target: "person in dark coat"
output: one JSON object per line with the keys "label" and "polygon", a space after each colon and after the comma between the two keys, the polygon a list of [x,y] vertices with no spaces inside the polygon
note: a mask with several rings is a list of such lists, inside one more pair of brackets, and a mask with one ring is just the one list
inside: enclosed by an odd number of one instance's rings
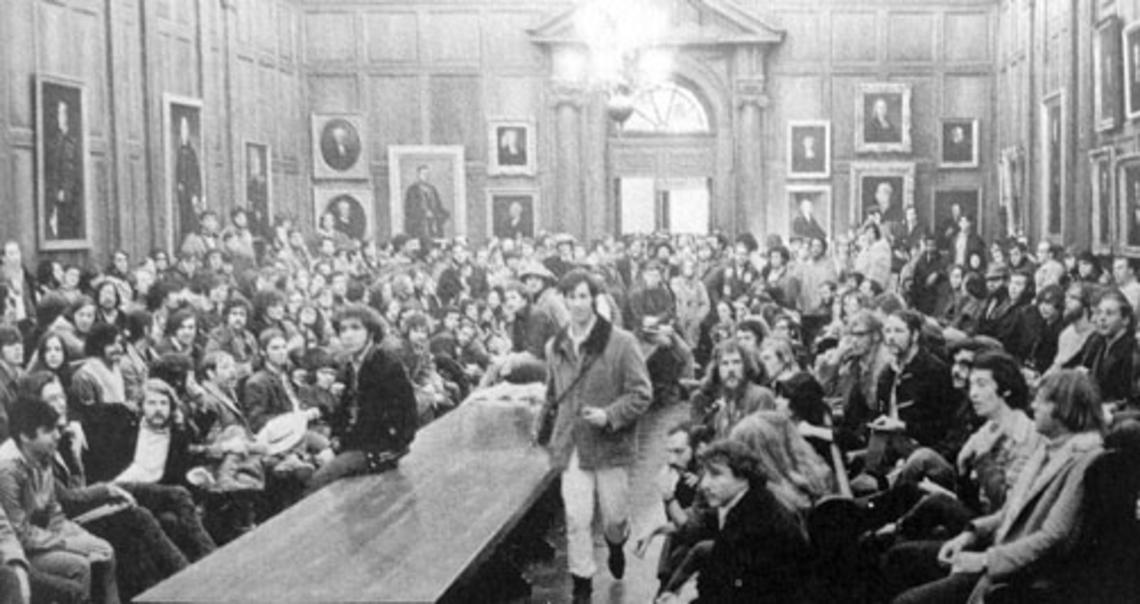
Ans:
{"label": "person in dark coat", "polygon": [[335,325],[343,347],[351,355],[338,381],[346,385],[341,403],[329,419],[337,455],[314,474],[308,486],[311,492],[342,477],[365,473],[378,473],[394,468],[400,458],[408,452],[417,427],[417,406],[413,387],[399,359],[378,346],[384,337],[383,322],[376,310],[356,304],[343,308],[336,318]]}
{"label": "person in dark coat", "polygon": [[933,316],[942,293],[941,285],[945,280],[945,266],[937,248],[935,236],[924,232],[921,239],[922,243],[922,253],[915,263],[913,277],[909,293],[910,301],[914,308],[927,315]]}
{"label": "person in dark coat", "polygon": [[1134,360],[1137,344],[1133,335],[1134,327],[1133,310],[1120,290],[1112,289],[1103,294],[1094,315],[1094,332],[1089,336],[1080,352],[1064,367],[1085,367],[1099,388],[1104,402],[1118,402],[1127,400],[1131,397],[1134,374]]}
{"label": "person in dark coat", "polygon": [[977,320],[977,334],[992,337],[1002,342],[1009,349],[1009,344],[1015,336],[1018,316],[1015,310],[1015,301],[1011,299],[1007,285],[1009,274],[1005,267],[997,266],[991,266],[985,274],[987,293],[980,315]]}
{"label": "person in dark coat", "polygon": [[[685,542],[714,541],[701,565],[697,581],[698,603],[734,604],[791,603],[808,601],[810,551],[807,540],[792,511],[782,505],[766,486],[767,479],[755,454],[745,444],[734,441],[719,441],[712,444],[700,457],[704,472],[699,488],[711,507],[690,514],[688,521],[675,532],[675,538]],[[656,602],[669,603],[679,601],[675,592],[665,592]]]}
{"label": "person in dark coat", "polygon": [[429,239],[444,237],[444,226],[450,217],[450,213],[444,206],[438,189],[428,181],[429,169],[425,164],[417,168],[417,181],[409,186],[405,194],[404,206],[405,216],[405,232],[410,236],[422,239]]}

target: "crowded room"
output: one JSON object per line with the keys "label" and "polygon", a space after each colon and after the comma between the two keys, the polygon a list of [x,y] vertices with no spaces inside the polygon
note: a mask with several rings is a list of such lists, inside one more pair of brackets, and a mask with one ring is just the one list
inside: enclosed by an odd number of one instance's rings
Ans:
{"label": "crowded room", "polygon": [[1140,593],[1140,0],[3,0],[0,4],[0,546],[0,604],[429,602],[535,604],[1133,604]]}

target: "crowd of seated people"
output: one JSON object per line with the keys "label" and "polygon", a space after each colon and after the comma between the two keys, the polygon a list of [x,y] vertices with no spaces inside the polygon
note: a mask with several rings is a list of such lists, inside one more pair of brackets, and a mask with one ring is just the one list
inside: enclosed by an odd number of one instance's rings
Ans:
{"label": "crowd of seated people", "polygon": [[[1054,595],[1068,593],[1044,581],[1055,568],[1079,566],[1095,495],[1085,475],[1100,476],[1106,449],[1124,451],[1114,468],[1134,468],[1140,358],[1134,313],[1140,294],[1134,261],[1073,253],[1043,242],[1032,256],[1025,240],[995,241],[987,255],[967,216],[936,237],[871,222],[836,240],[655,234],[582,243],[565,234],[470,243],[397,236],[382,245],[331,232],[308,233],[285,216],[267,233],[252,233],[240,208],[223,231],[218,214],[207,211],[177,251],[159,250],[137,261],[117,250],[105,268],[64,265],[47,258],[31,272],[17,243],[5,243],[0,270],[0,508],[0,588],[11,601],[126,601],[340,476],[394,468],[418,428],[450,412],[474,389],[502,381],[543,381],[545,345],[569,320],[555,283],[572,268],[586,268],[606,285],[596,307],[611,322],[637,334],[659,406],[689,404],[688,423],[669,432],[661,492],[668,523],[643,536],[640,551],[657,535],[668,535],[658,572],[661,601],[671,601],[694,575],[701,601],[967,601],[1015,584]],[[360,404],[360,400],[410,400],[407,412]],[[1126,492],[1136,481],[1100,481]]]}

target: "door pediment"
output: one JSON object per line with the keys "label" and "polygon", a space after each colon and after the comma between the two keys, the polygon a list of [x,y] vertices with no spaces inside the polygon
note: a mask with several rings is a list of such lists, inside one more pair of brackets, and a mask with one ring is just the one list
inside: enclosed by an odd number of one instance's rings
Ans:
{"label": "door pediment", "polygon": [[[673,46],[747,45],[775,45],[782,42],[785,32],[768,24],[761,16],[728,0],[659,0],[655,3],[669,13],[669,33],[664,37],[663,44]],[[529,32],[534,43],[543,45],[584,44],[585,42],[576,30],[575,17],[584,8],[580,6],[563,13]]]}

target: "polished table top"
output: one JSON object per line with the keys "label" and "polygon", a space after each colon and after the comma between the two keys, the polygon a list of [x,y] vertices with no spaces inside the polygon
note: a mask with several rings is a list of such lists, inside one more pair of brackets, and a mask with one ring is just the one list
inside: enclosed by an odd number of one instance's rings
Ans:
{"label": "polished table top", "polygon": [[526,401],[541,395],[541,385],[500,387],[479,393],[452,412],[419,431],[408,454],[397,469],[386,474],[343,479],[310,496],[245,535],[135,599],[140,602],[275,602],[374,601],[431,602],[440,599],[465,573],[475,568],[526,512],[554,477],[547,452],[529,445],[529,432],[535,408]]}

